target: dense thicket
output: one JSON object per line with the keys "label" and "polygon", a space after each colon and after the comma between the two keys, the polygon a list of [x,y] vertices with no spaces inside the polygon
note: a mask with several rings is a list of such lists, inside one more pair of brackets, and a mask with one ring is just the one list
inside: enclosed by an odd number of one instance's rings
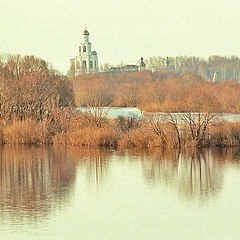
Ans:
{"label": "dense thicket", "polygon": [[71,79],[73,83],[76,99],[77,106],[106,106],[129,107],[135,106],[148,111],[172,112],[199,111],[200,105],[202,111],[223,112],[240,112],[240,84],[236,81],[232,80],[215,82],[207,81],[203,80],[201,76],[194,74],[184,74],[180,75],[167,73],[163,71],[157,72],[144,71],[140,72],[115,74],[95,74],[81,75]]}
{"label": "dense thicket", "polygon": [[60,107],[71,106],[74,104],[74,95],[71,82],[62,76],[47,63],[43,60],[33,56],[7,55],[2,55],[0,58],[0,119],[11,119],[15,118],[21,120],[29,118],[41,120],[45,117],[50,116],[55,109]]}

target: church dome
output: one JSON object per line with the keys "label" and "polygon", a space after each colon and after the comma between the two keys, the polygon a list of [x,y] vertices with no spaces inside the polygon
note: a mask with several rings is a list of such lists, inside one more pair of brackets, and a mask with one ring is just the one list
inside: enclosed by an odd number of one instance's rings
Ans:
{"label": "church dome", "polygon": [[141,56],[141,59],[140,66],[144,68],[145,67],[145,63],[143,62],[143,58]]}
{"label": "church dome", "polygon": [[89,33],[85,28],[83,35],[89,35]]}
{"label": "church dome", "polygon": [[97,55],[97,53],[98,52],[94,51],[93,50],[92,55]]}

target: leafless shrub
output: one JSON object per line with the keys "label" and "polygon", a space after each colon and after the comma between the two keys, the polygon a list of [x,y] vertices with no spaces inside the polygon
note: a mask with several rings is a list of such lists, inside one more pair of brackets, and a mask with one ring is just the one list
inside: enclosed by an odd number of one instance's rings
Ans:
{"label": "leafless shrub", "polygon": [[139,128],[140,127],[142,123],[140,119],[137,116],[134,115],[126,117],[122,116],[118,116],[117,119],[116,118],[113,126],[115,130],[122,133],[126,133],[133,129]]}
{"label": "leafless shrub", "polygon": [[84,110],[86,111],[80,111],[81,117],[86,122],[88,126],[92,127],[96,126],[101,128],[105,126],[108,121],[107,116],[110,110],[110,108],[96,107],[88,107]]}

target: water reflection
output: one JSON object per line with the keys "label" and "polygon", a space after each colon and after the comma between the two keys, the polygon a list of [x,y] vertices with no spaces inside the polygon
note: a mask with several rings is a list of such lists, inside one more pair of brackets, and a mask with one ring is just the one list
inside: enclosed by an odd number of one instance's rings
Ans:
{"label": "water reflection", "polygon": [[232,148],[227,150],[221,150],[212,148],[214,149],[197,150],[195,149],[166,151],[160,150],[150,151],[135,151],[137,150],[123,151],[97,150],[91,149],[72,149],[71,154],[74,159],[78,159],[78,167],[82,170],[81,177],[86,179],[88,189],[96,190],[97,189],[101,189],[107,180],[108,181],[107,177],[112,170],[116,167],[116,159],[120,161],[120,166],[127,163],[136,167],[140,164],[142,165],[142,174],[146,184],[150,187],[159,186],[165,186],[170,190],[177,192],[182,199],[193,201],[195,200],[203,202],[215,197],[222,191],[224,179],[224,170],[223,165],[233,162],[240,162],[240,149],[236,149]]}
{"label": "water reflection", "polygon": [[[126,172],[117,171],[118,173],[127,174],[129,178],[139,177],[143,178],[148,188],[158,187],[167,189],[178,194],[183,199],[193,201],[199,201],[203,203],[217,196],[222,191],[224,179],[224,167],[231,163],[240,163],[240,148],[233,148],[226,150],[213,149],[201,151],[194,150],[182,151],[161,151],[159,150],[150,152],[144,151],[123,151],[88,149],[73,148],[21,147],[3,147],[0,152],[0,215],[3,219],[5,214],[9,214],[13,217],[19,218],[24,216],[37,219],[48,216],[49,212],[66,207],[71,204],[75,191],[76,177],[79,177],[79,183],[88,190],[96,191],[101,190],[104,185],[112,181],[112,175],[116,174],[115,170],[121,168],[124,164],[132,168],[126,168]],[[136,176],[136,170],[139,166],[141,170]]]}
{"label": "water reflection", "polygon": [[146,155],[146,154],[141,157],[143,174],[146,183],[155,186],[159,186],[164,185],[173,190],[178,192],[182,198],[191,200],[198,199],[196,200],[204,201],[220,192],[223,186],[223,171],[218,160],[212,156],[211,150],[207,150],[203,151],[195,150],[182,151],[173,151],[167,152],[163,151],[159,151]]}
{"label": "water reflection", "polygon": [[223,186],[223,172],[219,164],[219,162],[214,160],[211,156],[211,152],[207,151],[193,151],[188,157],[184,154],[180,155],[179,160],[179,168],[181,169],[179,172],[179,191],[185,198],[192,199],[198,199],[202,201],[206,201],[214,197],[222,190]]}
{"label": "water reflection", "polygon": [[1,149],[0,156],[0,203],[1,213],[11,214],[12,217],[26,216],[35,218],[39,218],[47,215],[50,210],[59,208],[68,201],[71,192],[73,188],[75,173],[75,162],[68,156],[67,152],[60,149],[56,150],[49,148],[24,147],[14,148],[5,147]]}
{"label": "water reflection", "polygon": [[[222,219],[226,217],[225,225],[233,224],[232,215],[236,218],[236,224],[229,228],[229,233],[235,232],[239,222],[238,215],[239,208],[238,197],[240,189],[235,182],[240,182],[240,148],[234,148],[221,150],[215,149],[200,151],[193,150],[183,151],[159,151],[141,151],[137,150],[119,151],[110,150],[55,147],[51,148],[45,147],[2,147],[0,151],[0,239],[76,239],[80,238],[89,239],[103,239],[106,235],[106,229],[108,229],[109,239],[116,239],[116,227],[117,225],[119,239],[145,239],[148,235],[152,240],[153,232],[157,239],[177,239],[178,236],[183,236],[192,226],[192,236],[197,236],[195,231],[199,226],[199,222],[207,222],[208,232],[213,231],[216,220],[220,220],[215,230],[217,234],[219,229],[224,229]],[[170,230],[170,238],[163,237],[160,232],[166,232],[166,225]],[[172,229],[177,233],[172,237]],[[198,239],[207,239],[205,236]],[[142,234],[142,228],[146,235]],[[201,227],[200,233],[204,232]],[[215,204],[205,204],[210,202]]]}
{"label": "water reflection", "polygon": [[240,148],[238,147],[234,147],[230,148],[226,148],[222,149],[218,148],[212,148],[211,151],[212,155],[211,156],[214,160],[220,162],[218,163],[222,165],[225,164],[233,163],[239,164],[240,162]]}
{"label": "water reflection", "polygon": [[113,158],[114,151],[103,149],[75,148],[71,147],[73,148],[68,148],[68,150],[70,154],[73,159],[78,162],[78,169],[80,170],[80,174],[79,174],[83,181],[87,180],[86,181],[89,189],[93,189],[101,188],[101,187],[104,183],[108,173],[109,168],[109,164]]}

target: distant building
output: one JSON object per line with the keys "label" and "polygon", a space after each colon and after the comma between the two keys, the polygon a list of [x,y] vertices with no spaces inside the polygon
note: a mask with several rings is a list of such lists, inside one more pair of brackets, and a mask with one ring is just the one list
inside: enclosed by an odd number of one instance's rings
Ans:
{"label": "distant building", "polygon": [[139,66],[137,65],[126,65],[118,67],[112,67],[106,71],[104,71],[104,73],[111,74],[117,74],[123,72],[131,73],[132,72],[141,71],[145,70],[145,63],[143,62],[143,58],[141,58],[141,61]]}
{"label": "distant building", "polygon": [[220,81],[221,73],[219,72],[215,72],[213,73],[212,82],[219,82]]}
{"label": "distant building", "polygon": [[143,61],[143,57],[141,57],[140,62],[140,66],[139,64],[138,70],[141,71],[145,70],[145,63]]}
{"label": "distant building", "polygon": [[122,67],[123,72],[134,72],[138,70],[138,66],[136,65],[126,65]]}
{"label": "distant building", "polygon": [[70,65],[68,73],[68,77],[71,77],[76,76],[80,74],[94,73],[98,72],[98,59],[97,52],[91,50],[91,44],[89,41],[89,32],[85,29],[84,33],[83,34],[84,39],[83,43],[80,44],[78,51],[78,55],[74,58],[70,60]]}
{"label": "distant building", "polygon": [[[74,58],[70,59],[70,63],[69,68],[67,75],[69,77],[73,77],[82,74],[95,73],[99,72],[98,63],[98,59],[97,52],[91,50],[91,44],[89,41],[89,33],[86,29],[83,33],[83,37],[84,41],[80,44],[78,51],[78,55]],[[131,73],[132,72],[145,70],[145,62],[144,64],[143,59],[141,56],[140,65],[126,65],[122,66],[112,67],[106,71],[104,71],[104,73],[115,74],[123,72]]]}
{"label": "distant building", "polygon": [[168,67],[169,67],[170,62],[167,56],[165,63],[165,66]]}

